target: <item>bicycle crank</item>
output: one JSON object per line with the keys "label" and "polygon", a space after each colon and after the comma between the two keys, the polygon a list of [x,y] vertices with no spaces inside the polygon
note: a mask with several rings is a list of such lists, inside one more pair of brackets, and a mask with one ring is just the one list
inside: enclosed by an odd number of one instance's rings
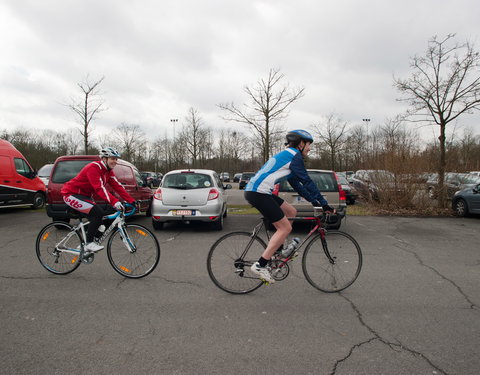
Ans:
{"label": "bicycle crank", "polygon": [[82,263],[89,264],[91,264],[94,260],[94,253],[88,252],[85,252],[81,258]]}
{"label": "bicycle crank", "polygon": [[282,281],[283,280],[288,276],[290,271],[289,264],[285,262],[280,259],[272,259],[270,263],[271,270],[271,274],[274,280],[278,281]]}

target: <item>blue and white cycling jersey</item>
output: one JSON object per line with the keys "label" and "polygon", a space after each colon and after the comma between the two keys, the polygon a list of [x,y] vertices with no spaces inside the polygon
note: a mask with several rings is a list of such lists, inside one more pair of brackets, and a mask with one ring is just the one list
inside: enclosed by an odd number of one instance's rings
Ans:
{"label": "blue and white cycling jersey", "polygon": [[259,171],[251,178],[244,191],[251,191],[266,194],[272,194],[275,184],[286,179],[290,184],[299,194],[310,202],[317,200],[323,205],[328,204],[314,183],[309,176],[305,168],[301,152],[295,148],[288,148],[269,159]]}

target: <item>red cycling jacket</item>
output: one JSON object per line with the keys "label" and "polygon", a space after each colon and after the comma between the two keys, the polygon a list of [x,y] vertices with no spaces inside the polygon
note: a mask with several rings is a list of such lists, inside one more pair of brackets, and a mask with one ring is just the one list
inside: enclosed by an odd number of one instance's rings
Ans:
{"label": "red cycling jacket", "polygon": [[120,200],[106,190],[106,184],[108,183],[120,197],[128,203],[134,203],[135,201],[126,191],[122,185],[118,181],[112,169],[109,171],[103,161],[96,161],[88,164],[82,169],[76,177],[64,184],[61,190],[61,194],[64,196],[76,194],[92,197],[97,196],[104,200],[112,206]]}

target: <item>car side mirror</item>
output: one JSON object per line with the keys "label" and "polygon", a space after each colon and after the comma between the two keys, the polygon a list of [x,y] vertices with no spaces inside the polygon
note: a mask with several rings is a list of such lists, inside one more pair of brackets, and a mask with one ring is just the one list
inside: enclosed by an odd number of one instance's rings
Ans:
{"label": "car side mirror", "polygon": [[224,186],[224,189],[232,189],[232,185],[230,184],[228,184]]}
{"label": "car side mirror", "polygon": [[37,175],[37,171],[32,171],[30,172],[29,173],[28,178],[32,179],[36,177]]}
{"label": "car side mirror", "polygon": [[473,193],[475,194],[478,194],[480,190],[480,184],[476,185],[473,189]]}

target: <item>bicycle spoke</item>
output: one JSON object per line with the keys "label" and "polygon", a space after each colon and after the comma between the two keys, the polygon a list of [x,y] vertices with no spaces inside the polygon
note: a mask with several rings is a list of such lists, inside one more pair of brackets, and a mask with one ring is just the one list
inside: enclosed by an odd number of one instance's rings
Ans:
{"label": "bicycle spoke", "polygon": [[155,269],[158,264],[160,256],[160,248],[156,237],[146,228],[140,225],[134,224],[126,224],[124,227],[130,241],[128,245],[122,240],[121,230],[114,231],[109,240],[107,247],[108,258],[113,268],[122,275],[129,278],[140,278],[149,274]]}
{"label": "bicycle spoke", "polygon": [[357,242],[348,234],[338,231],[327,232],[326,239],[329,254],[334,261],[333,265],[325,253],[320,236],[315,237],[308,245],[303,256],[302,263],[303,271],[307,280],[311,285],[320,290],[326,292],[338,292],[350,286],[357,278],[360,272],[362,265],[362,256],[360,248]]}
{"label": "bicycle spoke", "polygon": [[242,259],[242,255],[251,241],[251,233],[245,232],[234,232],[226,235],[217,240],[210,250],[207,260],[207,268],[211,279],[220,289],[233,294],[246,294],[260,287],[262,283],[256,275],[251,272],[250,268],[252,264],[258,260],[266,247],[265,243],[259,238],[254,239],[246,254]]}
{"label": "bicycle spoke", "polygon": [[[81,242],[80,237],[77,233],[71,233],[72,227],[65,223],[56,222],[46,225],[40,232],[37,238],[36,245],[36,253],[39,260],[43,267],[54,274],[67,274],[75,270],[80,264],[80,246]],[[75,249],[78,249],[78,253],[72,253]],[[65,250],[70,250],[70,252],[64,251]]]}

